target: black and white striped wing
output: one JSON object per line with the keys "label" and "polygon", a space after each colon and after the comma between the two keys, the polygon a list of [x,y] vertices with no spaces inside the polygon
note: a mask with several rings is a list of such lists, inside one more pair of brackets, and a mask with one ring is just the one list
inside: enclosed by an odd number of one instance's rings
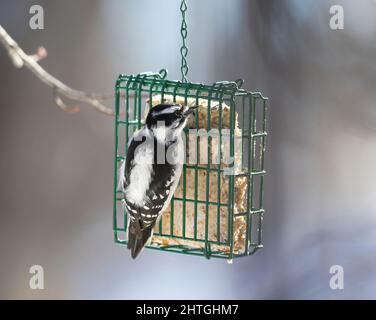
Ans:
{"label": "black and white striped wing", "polygon": [[[137,205],[125,196],[125,207],[130,216],[131,222],[142,222],[141,228],[153,225],[168,205],[175,190],[181,173],[181,166],[174,165],[168,163],[160,164],[159,165],[155,158],[152,167],[151,176],[149,185],[144,195],[142,204],[138,203]],[[130,175],[133,168],[138,164],[134,162],[136,149],[144,141],[136,141],[132,139],[128,147],[127,155],[124,172],[124,189],[135,187],[130,184]],[[140,175],[139,179],[143,179],[144,177]],[[149,174],[146,171],[145,174]]]}
{"label": "black and white striped wing", "polygon": [[139,219],[143,222],[143,227],[154,225],[157,220],[165,208],[167,207],[176,188],[176,181],[179,177],[175,177],[176,171],[174,167],[166,164],[167,165],[156,165],[155,172],[151,180],[150,186],[146,193],[144,202],[142,206],[136,206],[125,199],[125,205],[128,212],[132,219]]}

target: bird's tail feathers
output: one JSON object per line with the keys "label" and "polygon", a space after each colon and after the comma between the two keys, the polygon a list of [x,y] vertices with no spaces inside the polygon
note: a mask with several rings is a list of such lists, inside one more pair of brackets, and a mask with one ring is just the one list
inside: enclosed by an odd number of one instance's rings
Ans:
{"label": "bird's tail feathers", "polygon": [[135,224],[138,222],[130,222],[129,226],[128,239],[128,249],[130,249],[132,258],[134,259],[139,255],[142,250],[148,243],[152,236],[153,232],[153,225],[149,226],[142,229],[136,227]]}

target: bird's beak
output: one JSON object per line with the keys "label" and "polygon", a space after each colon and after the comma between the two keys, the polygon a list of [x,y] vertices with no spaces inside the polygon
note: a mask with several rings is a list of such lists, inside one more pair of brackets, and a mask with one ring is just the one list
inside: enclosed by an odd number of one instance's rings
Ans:
{"label": "bird's beak", "polygon": [[186,117],[191,114],[194,114],[195,110],[199,107],[197,106],[192,106],[188,108],[184,111],[184,116]]}

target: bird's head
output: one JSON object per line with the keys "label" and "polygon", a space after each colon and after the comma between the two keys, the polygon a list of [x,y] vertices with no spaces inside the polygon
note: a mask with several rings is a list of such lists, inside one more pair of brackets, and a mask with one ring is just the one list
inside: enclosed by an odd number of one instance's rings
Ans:
{"label": "bird's head", "polygon": [[151,109],[146,119],[146,125],[148,129],[152,131],[155,136],[158,140],[164,140],[169,137],[175,137],[181,133],[185,126],[189,115],[193,113],[197,106],[191,107],[184,106],[177,104],[159,104]]}

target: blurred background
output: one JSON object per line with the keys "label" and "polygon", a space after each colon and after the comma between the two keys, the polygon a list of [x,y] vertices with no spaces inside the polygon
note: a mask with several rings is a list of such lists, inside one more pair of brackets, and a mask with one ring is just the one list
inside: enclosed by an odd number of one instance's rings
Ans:
{"label": "blurred background", "polygon": [[[236,260],[231,266],[224,261],[147,250],[137,261],[132,261],[126,248],[114,245],[112,227],[113,142],[113,120],[82,104],[80,113],[73,115],[64,113],[54,104],[52,90],[39,81],[29,70],[14,68],[4,48],[0,46],[0,299],[53,299],[165,299],[263,299],[267,298],[308,299],[376,299],[376,108],[375,104],[376,64],[376,2],[371,0],[251,0],[188,0],[189,81],[208,83],[245,78],[245,88],[260,91],[270,97],[267,147],[266,214],[264,221],[264,248],[253,256]],[[50,55],[40,63],[48,71],[72,87],[91,92],[112,93],[118,73],[136,73],[169,68],[169,78],[180,79],[180,1],[174,0],[23,1],[1,0],[0,23],[27,53],[33,53],[38,46],[44,45]],[[329,27],[329,8],[335,4],[343,5],[345,12],[345,30],[332,31]],[[31,290],[29,268],[36,264],[42,265],[45,273],[45,290]],[[29,9],[34,3],[44,7],[45,30],[31,30]],[[332,290],[329,285],[331,265],[341,265],[344,269],[344,290]]]}

